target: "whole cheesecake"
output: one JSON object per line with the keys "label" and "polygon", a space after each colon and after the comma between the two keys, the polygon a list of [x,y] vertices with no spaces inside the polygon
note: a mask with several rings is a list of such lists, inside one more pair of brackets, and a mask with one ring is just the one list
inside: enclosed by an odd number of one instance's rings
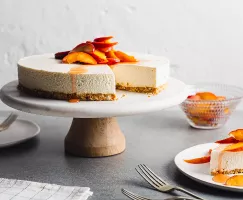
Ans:
{"label": "whole cheesecake", "polygon": [[19,89],[33,95],[46,98],[66,100],[75,99],[97,101],[110,101],[116,99],[116,88],[129,91],[156,94],[164,89],[168,80],[170,71],[169,60],[163,57],[136,54],[136,56],[140,61],[133,63],[118,63],[110,66],[105,64],[91,65],[69,64],[64,64],[54,58],[54,54],[46,54],[27,57],[20,59],[18,63],[18,71]]}
{"label": "whole cheesecake", "polygon": [[96,38],[93,42],[87,41],[78,45],[70,51],[61,52],[54,54],[46,54],[27,57],[20,59],[18,63],[18,77],[19,83],[18,88],[32,95],[45,98],[66,100],[111,101],[116,100],[116,89],[127,90],[127,91],[144,93],[157,94],[165,88],[170,74],[170,64],[168,59],[164,57],[145,54],[133,53],[128,54],[113,49],[117,42],[110,42],[112,36]]}

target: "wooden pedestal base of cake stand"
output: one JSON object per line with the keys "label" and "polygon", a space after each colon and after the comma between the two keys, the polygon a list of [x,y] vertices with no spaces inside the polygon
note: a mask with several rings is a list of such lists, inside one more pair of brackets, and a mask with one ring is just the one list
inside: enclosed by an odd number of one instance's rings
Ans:
{"label": "wooden pedestal base of cake stand", "polygon": [[65,139],[65,151],[72,154],[77,156],[88,157],[101,157],[115,155],[120,153],[125,150],[125,138],[119,127],[119,126],[115,117],[111,117],[109,118],[74,118],[71,125],[70,129]]}

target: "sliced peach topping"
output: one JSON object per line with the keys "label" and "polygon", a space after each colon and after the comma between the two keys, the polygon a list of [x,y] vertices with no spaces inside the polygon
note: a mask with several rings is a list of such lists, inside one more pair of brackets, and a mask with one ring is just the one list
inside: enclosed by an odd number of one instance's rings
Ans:
{"label": "sliced peach topping", "polygon": [[111,41],[109,40],[113,38],[113,36],[104,36],[106,37],[102,37],[96,38],[95,37],[94,42],[104,42],[108,43]]}
{"label": "sliced peach topping", "polygon": [[89,54],[94,52],[95,50],[95,48],[93,44],[91,43],[89,43],[85,42],[87,43],[82,43],[78,45],[72,50],[70,51],[73,52],[82,52],[89,53]]}
{"label": "sliced peach topping", "polygon": [[107,64],[109,65],[113,65],[120,62],[121,61],[117,58],[107,58],[108,62]]}
{"label": "sliced peach topping", "polygon": [[238,130],[231,131],[229,134],[230,136],[235,138],[235,139],[239,141],[243,141],[243,129],[236,129]]}
{"label": "sliced peach topping", "polygon": [[243,176],[241,175],[235,175],[231,177],[226,181],[225,185],[230,186],[243,186]]}
{"label": "sliced peach topping", "polygon": [[204,100],[217,100],[217,96],[214,94],[210,92],[201,92],[197,93],[198,97],[199,95],[201,99]]}
{"label": "sliced peach topping", "polygon": [[112,50],[105,53],[105,54],[107,58],[112,58],[119,59],[115,54],[114,50]]}
{"label": "sliced peach topping", "polygon": [[98,50],[106,53],[107,52],[111,51],[113,48],[114,47],[109,47],[105,48],[98,48]]}
{"label": "sliced peach topping", "polygon": [[243,142],[237,142],[239,143],[232,144],[228,146],[223,150],[225,151],[236,152],[243,151]]}
{"label": "sliced peach topping", "polygon": [[196,158],[188,160],[183,160],[186,162],[192,164],[201,164],[210,162],[210,156],[203,156],[205,157]]}
{"label": "sliced peach topping", "polygon": [[82,52],[73,52],[71,53],[70,53],[62,59],[63,63],[65,63],[69,64],[77,62],[89,64],[97,64],[97,62],[93,57],[86,53]]}
{"label": "sliced peach topping", "polygon": [[67,55],[69,55],[67,54],[71,51],[63,51],[65,52],[61,52],[55,53],[55,59],[62,59]]}
{"label": "sliced peach topping", "polygon": [[[80,62],[86,64],[108,64],[112,65],[121,62],[133,62],[138,61],[132,56],[128,55],[123,52],[119,51],[114,52],[113,47],[119,42],[113,42],[109,41],[114,37],[112,36],[107,36],[103,37],[96,38],[92,41],[87,41],[78,45],[70,51],[60,52],[55,54],[55,58],[58,59],[62,59],[64,64],[65,63],[69,63]],[[85,53],[83,54],[72,54],[74,53]],[[89,56],[85,55],[87,54],[91,55]]]}
{"label": "sliced peach topping", "polygon": [[96,50],[90,55],[94,57],[97,62],[97,63],[102,64],[109,62],[108,61],[106,57],[105,53],[102,52],[98,50]]}
{"label": "sliced peach topping", "polygon": [[112,47],[117,44],[119,43],[117,42],[108,43],[102,42],[92,42],[92,43],[95,47],[95,48],[99,49],[100,48],[105,48]]}
{"label": "sliced peach topping", "polygon": [[137,61],[134,56],[131,56],[121,51],[116,51],[114,52],[117,57],[122,61],[120,62],[136,62]]}
{"label": "sliced peach topping", "polygon": [[215,143],[222,144],[228,144],[232,143],[236,143],[240,142],[233,137],[228,137],[230,138],[224,138],[226,139],[216,141]]}

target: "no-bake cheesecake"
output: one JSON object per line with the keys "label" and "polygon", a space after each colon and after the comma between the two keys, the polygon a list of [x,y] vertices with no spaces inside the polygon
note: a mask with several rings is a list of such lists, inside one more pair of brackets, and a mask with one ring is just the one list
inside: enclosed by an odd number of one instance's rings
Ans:
{"label": "no-bake cheesecake", "polygon": [[111,37],[96,38],[93,42],[88,41],[76,46],[73,50],[54,54],[37,55],[23,58],[18,61],[18,69],[19,89],[39,97],[59,99],[68,100],[73,99],[99,101],[111,101],[116,99],[116,88],[134,92],[157,94],[166,87],[170,72],[169,60],[165,57],[134,53],[130,53],[132,56],[123,52],[114,50],[113,46],[117,43],[109,41]]}
{"label": "no-bake cheesecake", "polygon": [[230,144],[219,144],[219,146],[217,148],[213,149],[211,153],[210,166],[210,172],[212,175],[221,174],[234,174],[243,173],[243,151],[227,151],[227,147],[229,147],[233,145],[232,143]]}

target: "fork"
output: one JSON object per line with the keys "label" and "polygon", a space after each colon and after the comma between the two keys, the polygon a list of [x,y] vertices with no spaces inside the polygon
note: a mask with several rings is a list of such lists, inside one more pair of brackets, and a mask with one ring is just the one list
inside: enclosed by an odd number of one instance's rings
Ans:
{"label": "fork", "polygon": [[0,125],[0,132],[9,128],[12,123],[17,119],[18,115],[13,113],[11,113]]}
{"label": "fork", "polygon": [[[122,190],[121,190],[123,194],[133,200],[152,200],[152,199],[141,196],[133,193],[127,190],[122,188]],[[194,198],[186,197],[178,196],[174,196],[176,197],[172,197],[164,199],[162,200],[197,200]]]}
{"label": "fork", "polygon": [[157,175],[145,165],[143,164],[141,164],[137,166],[140,169],[135,168],[136,170],[144,179],[146,181],[152,186],[159,191],[164,192],[170,192],[174,190],[176,190],[184,193],[193,197],[197,199],[203,200],[204,199],[200,197],[180,187],[174,186],[171,185],[167,183]]}

